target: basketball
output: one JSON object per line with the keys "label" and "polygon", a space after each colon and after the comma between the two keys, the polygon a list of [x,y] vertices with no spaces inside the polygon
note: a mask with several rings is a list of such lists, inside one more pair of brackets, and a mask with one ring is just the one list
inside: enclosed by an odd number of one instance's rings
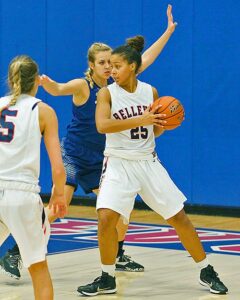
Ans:
{"label": "basketball", "polygon": [[154,101],[152,105],[151,109],[155,108],[158,105],[163,105],[155,112],[157,113],[166,114],[166,117],[162,118],[168,123],[164,124],[164,128],[167,130],[171,130],[176,128],[181,125],[181,124],[184,119],[184,110],[183,106],[179,100],[171,96],[162,96]]}

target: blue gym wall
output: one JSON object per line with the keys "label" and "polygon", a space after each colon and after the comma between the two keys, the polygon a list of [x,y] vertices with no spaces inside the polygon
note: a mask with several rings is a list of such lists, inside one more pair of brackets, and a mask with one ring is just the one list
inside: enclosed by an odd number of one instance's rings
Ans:
{"label": "blue gym wall", "polygon": [[[240,74],[240,38],[239,33],[240,19],[237,13],[240,9],[240,1],[232,0],[172,0],[174,18],[179,25],[164,51],[154,64],[139,77],[157,87],[160,95],[173,95],[181,100],[186,109],[186,119],[181,127],[174,131],[167,132],[157,140],[157,151],[161,160],[181,190],[187,195],[189,204],[197,204],[217,206],[240,207],[240,161],[239,157],[240,135],[239,108],[240,94],[239,90]],[[141,34],[146,37],[146,48],[164,32],[167,23],[166,12],[168,1],[162,0],[66,0],[0,0],[0,95],[6,94],[7,89],[5,84],[8,64],[12,57],[21,54],[29,54],[39,63],[41,73],[45,73],[57,81],[62,82],[81,76],[87,67],[86,60],[87,48],[95,41],[102,41],[114,47],[123,43],[126,37]],[[60,125],[60,137],[64,135],[67,125],[71,118],[71,97],[51,97],[40,88],[38,96],[56,109]],[[43,145],[43,150],[40,181],[43,193],[50,193],[51,182],[49,162]],[[84,194],[79,189],[78,194]]]}

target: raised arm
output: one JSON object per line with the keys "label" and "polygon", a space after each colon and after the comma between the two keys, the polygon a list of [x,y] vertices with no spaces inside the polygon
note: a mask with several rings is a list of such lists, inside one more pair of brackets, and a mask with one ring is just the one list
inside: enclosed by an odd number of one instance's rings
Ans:
{"label": "raised arm", "polygon": [[65,83],[60,83],[53,80],[48,76],[46,75],[42,75],[41,78],[41,84],[44,89],[50,94],[54,96],[60,96],[73,95],[73,99],[75,104],[77,105],[81,105],[82,104],[88,99],[89,95],[89,89],[86,80],[82,79],[76,79],[69,81]]}
{"label": "raised arm", "polygon": [[66,176],[62,159],[59,140],[58,133],[58,124],[57,117],[53,109],[44,103],[39,103],[39,112],[40,130],[43,135],[45,144],[49,158],[51,166],[53,187],[52,190],[52,194],[49,203],[49,208],[53,207],[53,212],[60,217],[64,216],[66,212],[66,204],[64,196],[64,187],[66,180]]}
{"label": "raised arm", "polygon": [[154,43],[143,53],[142,58],[142,65],[140,68],[139,73],[141,73],[142,72],[152,64],[162,51],[171,36],[174,31],[176,26],[177,26],[177,23],[173,21],[172,10],[172,6],[168,5],[167,9],[168,25],[168,26],[166,30],[158,40]]}
{"label": "raised arm", "polygon": [[113,133],[123,131],[129,129],[135,128],[139,126],[144,126],[151,125],[162,126],[162,120],[158,119],[163,115],[159,114],[155,114],[155,111],[159,108],[155,108],[155,110],[150,111],[150,107],[146,110],[145,110],[144,114],[138,117],[127,119],[121,120],[115,119],[111,119],[111,97],[108,88],[102,88],[98,93],[97,97],[96,118],[96,124],[98,132],[103,134],[108,133]]}

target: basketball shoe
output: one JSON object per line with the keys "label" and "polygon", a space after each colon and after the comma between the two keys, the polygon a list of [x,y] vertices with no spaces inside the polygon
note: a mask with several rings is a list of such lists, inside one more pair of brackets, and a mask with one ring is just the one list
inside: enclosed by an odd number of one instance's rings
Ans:
{"label": "basketball shoe", "polygon": [[200,277],[199,281],[201,285],[206,286],[210,288],[210,292],[216,294],[227,294],[228,290],[228,289],[220,280],[218,276],[218,272],[217,274],[214,269],[211,265],[208,265],[206,268],[202,269],[200,273]]}
{"label": "basketball shoe", "polygon": [[4,274],[16,279],[20,279],[21,275],[20,274],[20,269],[22,265],[22,262],[21,257],[19,252],[14,250],[8,250],[6,254],[0,260],[0,271]]}
{"label": "basketball shoe", "polygon": [[132,260],[130,256],[124,254],[124,251],[126,250],[122,250],[120,254],[117,258],[116,265],[116,271],[120,271],[137,272],[143,272],[144,270],[144,266]]}
{"label": "basketball shoe", "polygon": [[108,273],[104,272],[103,271],[101,276],[96,278],[93,282],[87,285],[78,287],[77,291],[83,295],[88,296],[95,296],[99,294],[112,294],[116,293],[117,289],[116,288],[116,282],[115,277],[110,276]]}

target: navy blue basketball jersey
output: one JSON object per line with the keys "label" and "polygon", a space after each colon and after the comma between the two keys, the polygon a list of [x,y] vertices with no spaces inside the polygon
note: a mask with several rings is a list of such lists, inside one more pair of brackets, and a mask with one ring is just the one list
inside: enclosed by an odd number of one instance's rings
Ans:
{"label": "navy blue basketball jersey", "polygon": [[[90,93],[89,98],[86,103],[80,106],[76,106],[73,102],[72,105],[72,109],[73,117],[70,123],[67,128],[67,133],[64,139],[64,147],[70,155],[79,156],[78,145],[80,147],[84,146],[95,151],[99,151],[103,153],[105,146],[105,135],[97,132],[95,120],[95,114],[97,98],[97,94],[100,88],[95,82],[93,88],[90,87],[90,83],[87,81],[89,87]],[[112,77],[108,80],[108,84],[111,84],[113,81]]]}

